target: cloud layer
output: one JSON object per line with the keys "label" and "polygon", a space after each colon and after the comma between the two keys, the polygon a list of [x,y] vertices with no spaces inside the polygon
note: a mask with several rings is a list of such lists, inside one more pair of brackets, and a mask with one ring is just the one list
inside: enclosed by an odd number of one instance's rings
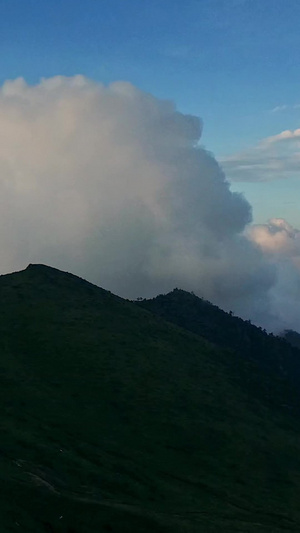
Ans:
{"label": "cloud layer", "polygon": [[298,110],[300,109],[300,104],[291,104],[293,105],[285,104],[281,104],[274,107],[274,108],[270,110],[270,113],[277,113],[285,111],[289,111]]}
{"label": "cloud layer", "polygon": [[254,229],[252,233],[244,234],[251,220],[251,207],[242,195],[232,192],[223,172],[211,154],[199,146],[201,123],[198,118],[179,113],[172,102],[159,100],[125,82],[114,83],[107,87],[77,76],[72,78],[57,77],[42,81],[38,86],[28,86],[22,79],[6,82],[0,91],[0,184],[1,188],[0,235],[1,248],[0,269],[2,273],[24,268],[28,263],[41,262],[70,271],[125,297],[148,297],[178,287],[193,291],[225,308],[270,328],[279,324],[277,289],[278,281],[278,266],[267,246],[261,246],[263,231],[272,242],[272,230]]}
{"label": "cloud layer", "polygon": [[259,142],[256,146],[228,157],[221,159],[222,166],[228,177],[231,181],[246,182],[255,182],[272,181],[280,179],[287,179],[291,177],[299,175],[300,167],[300,128],[293,131],[286,130],[277,135],[266,138]]}

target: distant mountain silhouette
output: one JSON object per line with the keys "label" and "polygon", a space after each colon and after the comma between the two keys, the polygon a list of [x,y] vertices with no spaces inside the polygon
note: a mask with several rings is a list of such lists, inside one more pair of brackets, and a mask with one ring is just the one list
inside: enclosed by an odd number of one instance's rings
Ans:
{"label": "distant mountain silhouette", "polygon": [[285,330],[282,335],[283,338],[293,346],[299,349],[300,349],[300,334],[297,332],[293,330]]}

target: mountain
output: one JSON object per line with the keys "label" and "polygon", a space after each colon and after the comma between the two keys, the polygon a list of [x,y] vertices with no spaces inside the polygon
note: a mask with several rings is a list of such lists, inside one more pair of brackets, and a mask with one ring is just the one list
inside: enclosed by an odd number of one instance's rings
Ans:
{"label": "mountain", "polygon": [[75,276],[43,265],[30,265],[26,270],[0,277],[0,378],[1,382],[0,503],[1,531],[86,533],[111,531],[116,533],[177,532],[261,532],[300,531],[300,449],[299,396],[297,386],[284,374],[263,366],[255,358],[245,357],[218,341],[212,344],[200,336],[134,303],[122,299]]}
{"label": "mountain", "polygon": [[282,335],[283,338],[293,346],[299,348],[300,350],[300,334],[297,332],[293,330],[285,330]]}
{"label": "mountain", "polygon": [[166,320],[200,336],[217,346],[231,350],[240,356],[257,363],[265,373],[285,376],[300,389],[300,349],[300,335],[295,332],[286,332],[285,336],[279,337],[269,334],[265,330],[235,316],[231,312],[227,313],[211,303],[193,294],[176,288],[171,293],[148,300],[143,300],[136,302],[140,307],[147,309]]}

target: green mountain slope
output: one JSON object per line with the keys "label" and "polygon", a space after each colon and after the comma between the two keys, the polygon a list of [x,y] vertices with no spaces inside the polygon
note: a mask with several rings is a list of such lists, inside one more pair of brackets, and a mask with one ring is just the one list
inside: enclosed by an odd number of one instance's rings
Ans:
{"label": "green mountain slope", "polygon": [[299,418],[297,412],[298,397],[284,377],[263,375],[256,362],[238,357],[231,351],[214,347],[194,334],[164,321],[146,310],[119,298],[76,277],[42,265],[30,265],[25,271],[0,277],[0,377],[1,381],[0,514],[1,531],[86,533],[102,531],[125,532],[214,532],[225,531],[253,532],[300,531],[300,467]]}
{"label": "green mountain slope", "polygon": [[207,301],[183,290],[176,289],[165,295],[160,295],[152,299],[135,302],[141,307],[151,311],[157,315],[202,337],[218,346],[231,350],[243,357],[258,363],[262,371],[268,374],[272,373],[279,375],[287,376],[290,381],[300,389],[300,351],[297,346],[296,342],[291,342],[292,338],[297,340],[300,335],[295,332],[289,336],[287,331],[285,337],[278,337],[268,333],[261,328],[253,325],[251,323],[224,311]]}

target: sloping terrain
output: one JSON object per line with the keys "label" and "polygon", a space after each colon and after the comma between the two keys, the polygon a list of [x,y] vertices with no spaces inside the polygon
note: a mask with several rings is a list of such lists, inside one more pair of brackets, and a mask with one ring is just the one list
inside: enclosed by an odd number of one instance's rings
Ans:
{"label": "sloping terrain", "polygon": [[298,332],[291,330],[285,330],[282,335],[283,338],[293,346],[299,348],[300,350],[300,335]]}
{"label": "sloping terrain", "polygon": [[160,295],[155,298],[136,302],[140,306],[173,323],[196,334],[218,346],[231,350],[243,357],[256,362],[268,374],[272,373],[287,376],[290,381],[300,388],[300,356],[299,343],[300,335],[295,332],[285,332],[285,336],[280,337],[269,334],[260,327],[253,325],[250,321],[246,321],[222,310],[215,305],[186,291],[176,289],[165,295]]}
{"label": "sloping terrain", "polygon": [[300,428],[298,412],[298,393],[283,376],[261,373],[261,368],[255,361],[237,356],[233,351],[213,346],[195,334],[169,323],[133,303],[123,300],[76,277],[42,265],[30,265],[25,271],[0,277],[0,378],[1,382],[0,505],[1,531],[86,533],[103,531],[130,532],[258,532],[300,531]]}

